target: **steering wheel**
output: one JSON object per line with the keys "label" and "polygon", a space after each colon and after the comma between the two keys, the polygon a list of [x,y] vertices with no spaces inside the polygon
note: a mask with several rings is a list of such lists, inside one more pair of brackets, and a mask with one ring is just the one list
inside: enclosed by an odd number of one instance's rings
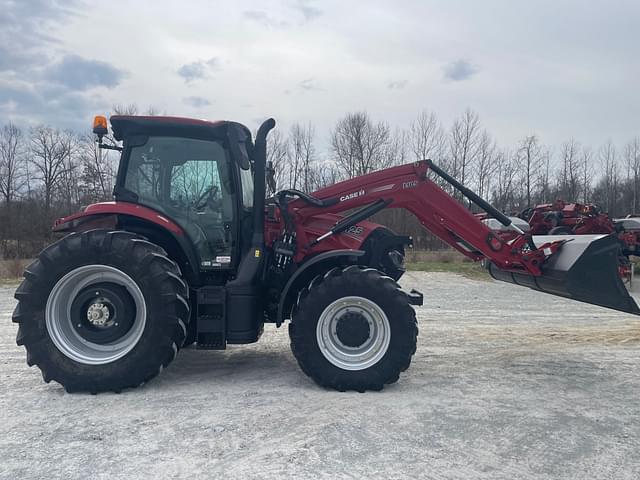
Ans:
{"label": "steering wheel", "polygon": [[217,196],[219,188],[215,185],[212,185],[204,191],[194,203],[194,207],[196,211],[200,211],[205,208],[210,201],[215,201],[215,197]]}

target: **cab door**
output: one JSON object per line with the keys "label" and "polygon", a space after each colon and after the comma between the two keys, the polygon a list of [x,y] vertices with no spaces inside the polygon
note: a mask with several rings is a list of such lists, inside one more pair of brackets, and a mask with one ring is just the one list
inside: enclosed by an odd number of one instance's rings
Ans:
{"label": "cab door", "polygon": [[197,252],[200,270],[225,270],[233,268],[237,262],[238,243],[237,238],[238,223],[237,218],[238,189],[233,172],[233,164],[224,143],[220,141],[175,137],[156,136],[148,138],[145,144],[132,148],[129,156],[126,188],[138,195],[138,203],[147,205],[164,213],[185,230]]}

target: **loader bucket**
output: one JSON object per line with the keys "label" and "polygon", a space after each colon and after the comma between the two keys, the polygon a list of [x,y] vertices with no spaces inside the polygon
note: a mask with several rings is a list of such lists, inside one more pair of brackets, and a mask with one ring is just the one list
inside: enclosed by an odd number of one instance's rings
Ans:
{"label": "loader bucket", "polygon": [[538,277],[529,275],[500,270],[493,264],[489,264],[489,270],[493,278],[499,280],[524,286],[550,294],[564,297],[629,313],[640,315],[640,310],[634,299],[630,296],[619,275],[618,262],[620,247],[618,240],[614,235],[564,235],[560,236],[533,236],[533,241],[538,247],[548,242],[559,240],[569,240],[552,256],[548,258],[542,268],[543,275]]}

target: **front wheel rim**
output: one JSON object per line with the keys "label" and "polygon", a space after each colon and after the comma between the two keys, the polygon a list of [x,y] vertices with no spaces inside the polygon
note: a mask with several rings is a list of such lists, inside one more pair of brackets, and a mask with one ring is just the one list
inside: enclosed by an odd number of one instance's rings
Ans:
{"label": "front wheel rim", "polygon": [[[125,273],[118,269],[107,265],[86,265],[77,268],[68,273],[58,281],[49,294],[45,310],[45,317],[46,327],[50,338],[59,351],[69,358],[79,363],[91,365],[101,365],[113,362],[125,356],[136,346],[142,335],[145,327],[147,314],[146,304],[143,294],[134,280]],[[133,300],[135,307],[135,312],[132,324],[128,331],[118,338],[111,342],[102,344],[90,341],[78,334],[76,327],[79,319],[74,317],[71,313],[71,308],[76,297],[83,289],[93,284],[112,283],[124,287]]]}
{"label": "front wheel rim", "polygon": [[[391,337],[391,330],[389,321],[385,313],[380,306],[367,298],[356,296],[347,296],[333,302],[324,309],[319,318],[316,329],[316,335],[319,348],[324,357],[332,364],[344,370],[355,371],[363,370],[374,365],[382,359],[388,350]],[[356,314],[365,319],[368,325],[368,334],[363,343],[357,346],[350,346],[342,342],[338,334],[338,323],[345,314]]]}

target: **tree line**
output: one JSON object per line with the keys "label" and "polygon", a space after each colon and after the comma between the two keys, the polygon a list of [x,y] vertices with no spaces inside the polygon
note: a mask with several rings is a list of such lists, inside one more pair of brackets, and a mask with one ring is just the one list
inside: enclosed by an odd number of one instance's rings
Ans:
{"label": "tree line", "polygon": [[[269,138],[268,157],[275,169],[278,188],[294,188],[307,192],[350,178],[395,165],[430,158],[464,184],[490,200],[497,208],[511,214],[540,203],[548,203],[557,199],[596,204],[613,217],[640,213],[640,137],[632,138],[624,146],[608,141],[601,145],[584,145],[571,138],[559,145],[550,145],[534,133],[525,134],[515,145],[502,145],[482,124],[478,113],[468,109],[446,127],[433,112],[423,111],[405,128],[394,128],[388,122],[374,120],[365,112],[352,112],[339,119],[330,131],[328,146],[320,150],[315,125],[295,123],[285,132],[277,129]],[[50,229],[54,218],[71,213],[88,204],[111,199],[117,163],[116,156],[105,151],[100,153],[91,133],[78,133],[43,125],[26,129],[9,122],[0,128],[0,255],[5,258],[31,256],[52,239]],[[391,210],[381,212],[376,219],[397,230],[414,236],[419,247],[432,248],[442,245],[422,230],[419,224],[410,214]],[[116,113],[136,114],[137,108],[132,105],[113,107]],[[450,191],[459,200],[464,201],[456,192]]]}

